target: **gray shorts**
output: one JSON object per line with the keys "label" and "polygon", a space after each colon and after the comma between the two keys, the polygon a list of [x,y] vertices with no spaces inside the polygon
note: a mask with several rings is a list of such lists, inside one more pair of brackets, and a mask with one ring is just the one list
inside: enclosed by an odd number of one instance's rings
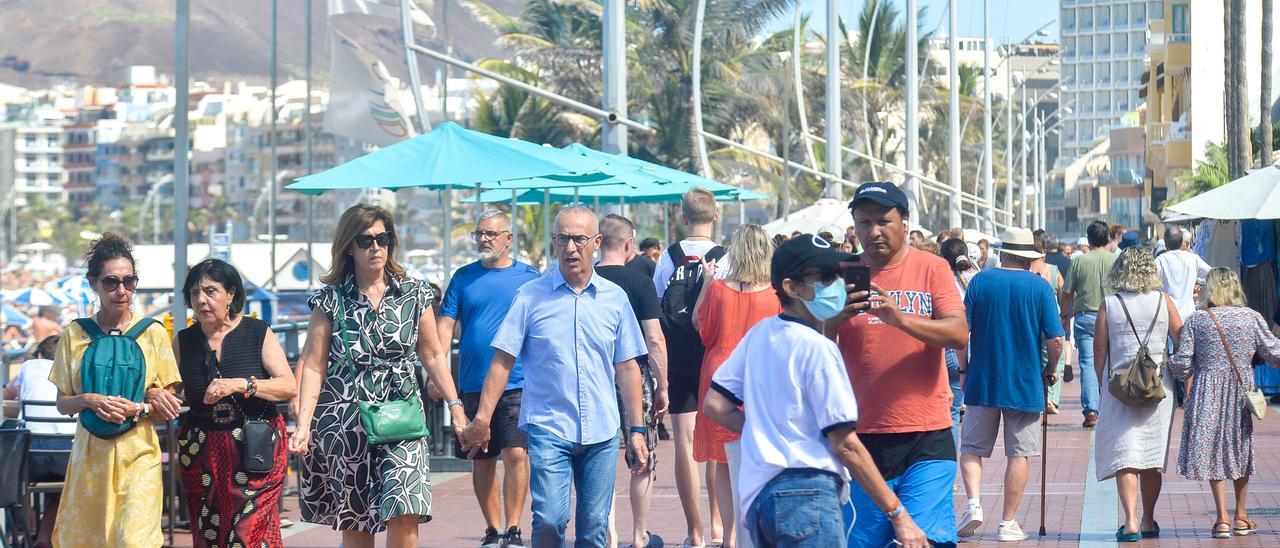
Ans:
{"label": "gray shorts", "polygon": [[987,458],[992,455],[996,438],[1002,422],[1004,427],[1004,443],[1006,457],[1032,457],[1040,455],[1041,429],[1040,414],[1027,412],[969,405],[966,409],[963,419],[961,435],[961,453]]}

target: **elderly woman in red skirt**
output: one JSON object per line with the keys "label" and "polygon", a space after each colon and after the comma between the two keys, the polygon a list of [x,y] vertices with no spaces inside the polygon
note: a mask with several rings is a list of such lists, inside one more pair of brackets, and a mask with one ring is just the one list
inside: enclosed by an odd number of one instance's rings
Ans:
{"label": "elderly woman in red skirt", "polygon": [[180,419],[179,458],[182,484],[190,515],[195,546],[282,546],[278,505],[287,470],[287,439],[283,417],[277,412],[276,404],[296,396],[296,382],[277,337],[265,322],[242,315],[245,299],[242,278],[232,265],[217,259],[207,259],[192,268],[182,288],[197,323],[179,332],[174,343],[189,412]]}

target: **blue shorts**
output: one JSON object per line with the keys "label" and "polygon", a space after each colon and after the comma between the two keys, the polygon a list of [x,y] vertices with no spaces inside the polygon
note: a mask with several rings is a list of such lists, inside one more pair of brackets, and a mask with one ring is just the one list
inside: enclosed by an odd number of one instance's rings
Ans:
{"label": "blue shorts", "polygon": [[[930,460],[914,463],[901,475],[887,482],[888,486],[899,498],[904,507],[932,544],[936,547],[954,546],[957,541],[953,493],[958,463],[948,460]],[[850,501],[843,506],[849,548],[883,548],[894,540],[894,531],[888,519],[856,481],[850,484]]]}

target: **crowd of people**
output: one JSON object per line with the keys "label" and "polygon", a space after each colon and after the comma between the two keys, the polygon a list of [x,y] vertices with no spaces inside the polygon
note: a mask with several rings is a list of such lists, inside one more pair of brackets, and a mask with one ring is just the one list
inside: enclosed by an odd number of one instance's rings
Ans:
{"label": "crowd of people", "polygon": [[[681,547],[736,546],[739,525],[755,546],[949,546],[982,529],[981,474],[1003,428],[1004,498],[994,538],[1009,542],[1028,538],[1016,517],[1032,458],[1041,455],[1047,415],[1059,413],[1061,384],[1075,378],[1067,354],[1078,354],[1084,428],[1095,428],[1097,480],[1115,478],[1124,515],[1115,535],[1119,542],[1160,536],[1156,508],[1177,405],[1186,401],[1178,473],[1210,484],[1217,505],[1211,536],[1251,535],[1257,528],[1245,504],[1254,462],[1251,409],[1241,403],[1253,389],[1253,361],[1280,362],[1280,344],[1261,315],[1246,307],[1238,275],[1226,268],[1212,269],[1188,250],[1189,234],[1170,227],[1157,250],[1146,249],[1134,232],[1094,222],[1076,247],[1027,228],[1008,227],[997,242],[968,242],[958,227],[931,238],[910,227],[908,199],[894,183],[861,184],[849,204],[850,228],[772,237],[759,225],[741,225],[722,247],[711,237],[719,217],[713,193],[693,188],[681,200],[685,238],[664,249],[652,238],[637,243],[633,221],[574,205],[559,210],[551,236],[556,259],[545,273],[512,257],[511,217],[499,210],[484,210],[474,223],[475,261],[455,271],[443,292],[405,274],[393,215],[378,206],[356,205],[341,215],[334,237],[332,267],[313,296],[305,346],[292,369],[269,325],[244,314],[244,283],[233,264],[209,258],[191,268],[181,292],[196,321],[174,335],[133,310],[138,278],[130,242],[110,233],[93,242],[84,259],[100,309],[45,336],[5,396],[55,400],[57,413],[80,416],[66,463],[45,463],[40,474],[65,476],[66,488],[37,540],[59,546],[155,546],[161,544],[161,453],[154,423],[179,419],[178,466],[195,546],[282,546],[278,504],[291,454],[300,460],[301,519],[340,530],[344,547],[373,546],[373,534],[386,531],[388,546],[417,546],[420,525],[432,519],[432,499],[423,395],[443,401],[456,435],[455,456],[473,461],[472,485],[482,518],[481,548],[524,546],[520,520],[528,500],[534,516],[527,540],[534,546],[562,546],[573,515],[575,546],[618,546],[614,479],[620,450],[628,469],[633,547],[664,546],[647,524],[655,479],[663,466],[673,471],[687,530]],[[670,417],[674,461],[657,462],[658,429]],[[136,394],[101,381],[112,368],[131,371]],[[952,503],[958,473],[968,504],[958,520]],[[1228,513],[1224,481],[1235,489],[1235,514]],[[291,435],[278,405],[286,404],[297,425]],[[455,347],[460,357],[456,378],[447,359]],[[703,523],[702,486],[711,506]]]}

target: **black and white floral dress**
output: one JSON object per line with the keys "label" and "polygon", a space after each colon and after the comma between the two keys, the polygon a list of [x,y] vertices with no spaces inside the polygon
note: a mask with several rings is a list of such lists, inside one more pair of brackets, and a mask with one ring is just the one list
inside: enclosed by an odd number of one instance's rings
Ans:
{"label": "black and white floral dress", "polygon": [[[339,284],[325,286],[308,300],[310,306],[323,312],[335,327],[331,338],[327,371],[318,399],[313,420],[310,452],[301,460],[302,518],[306,522],[327,524],[337,530],[373,533],[384,531],[386,521],[400,516],[419,515],[421,524],[430,520],[431,490],[429,475],[429,448],[426,438],[371,446],[360,421],[357,400],[383,401],[421,397],[414,372],[419,363],[416,353],[419,319],[432,301],[432,291],[423,281],[391,278],[377,311],[359,291],[351,274]],[[334,321],[339,312],[339,298],[344,299],[346,326]],[[344,342],[344,336],[354,365],[346,360]]]}

